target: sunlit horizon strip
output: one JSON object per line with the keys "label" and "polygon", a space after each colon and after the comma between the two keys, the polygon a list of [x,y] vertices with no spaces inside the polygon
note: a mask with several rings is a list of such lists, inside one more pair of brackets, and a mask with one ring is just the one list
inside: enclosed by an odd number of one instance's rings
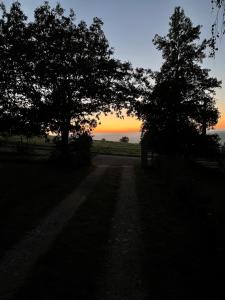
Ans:
{"label": "sunlit horizon strip", "polygon": [[140,126],[139,128],[128,128],[112,129],[96,129],[98,128],[94,129],[95,134],[96,133],[115,133],[128,132],[132,133],[133,132],[140,132],[141,130]]}
{"label": "sunlit horizon strip", "polygon": [[[119,120],[115,117],[114,121],[112,117],[108,123],[107,120],[107,119],[102,120],[100,125],[96,127],[93,131],[95,133],[117,133],[128,132],[130,133],[141,132],[141,125],[142,125],[141,121],[138,121],[134,119],[132,123],[130,118],[127,121],[126,118],[121,122],[120,118]],[[214,130],[225,130],[225,120],[223,119],[221,119],[214,128]],[[131,123],[131,126],[130,126],[126,123]],[[135,126],[132,124],[134,122],[136,126]],[[120,123],[124,122],[124,125]]]}

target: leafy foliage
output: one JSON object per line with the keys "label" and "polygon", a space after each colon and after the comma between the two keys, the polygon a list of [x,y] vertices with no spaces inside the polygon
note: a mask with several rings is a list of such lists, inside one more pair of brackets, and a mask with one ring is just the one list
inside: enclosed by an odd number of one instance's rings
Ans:
{"label": "leafy foliage", "polygon": [[215,55],[215,51],[219,50],[218,49],[216,45],[217,43],[217,39],[218,39],[225,34],[225,1],[223,0],[211,0],[212,6],[213,11],[215,11],[215,20],[212,26],[212,40],[211,44],[212,48],[212,56]]}
{"label": "leafy foliage", "polygon": [[160,71],[152,74],[151,79],[155,82],[152,86],[147,87],[139,104],[138,116],[143,119],[143,134],[146,138],[153,149],[159,152],[174,153],[190,153],[193,144],[200,134],[206,135],[206,130],[216,124],[219,116],[219,112],[215,106],[214,93],[214,89],[222,84],[217,79],[209,76],[210,70],[202,68],[201,64],[206,55],[206,50],[210,43],[209,39],[201,42],[195,43],[200,37],[200,26],[194,27],[190,19],[185,16],[184,12],[180,7],[176,7],[174,12],[170,19],[170,26],[168,34],[164,37],[156,35],[153,41],[159,51],[161,50],[164,61]]}
{"label": "leafy foliage", "polygon": [[41,128],[37,123],[35,109],[31,101],[32,87],[30,83],[31,73],[31,63],[29,59],[30,53],[30,36],[28,26],[26,22],[27,18],[21,10],[21,6],[19,2],[14,2],[11,7],[9,12],[7,12],[5,6],[1,3],[0,35],[0,62],[1,66],[0,83],[0,131],[5,132],[10,131],[16,134],[25,133],[27,136],[33,133],[37,134],[41,132]]}
{"label": "leafy foliage", "polygon": [[[111,108],[120,109],[124,104],[124,99],[129,90],[127,86],[132,70],[129,63],[123,63],[112,57],[113,51],[110,47],[102,29],[103,23],[99,18],[94,18],[93,23],[89,26],[83,21],[75,24],[75,13],[71,10],[69,15],[65,15],[64,9],[58,4],[52,9],[47,1],[35,10],[34,21],[28,24],[18,2],[14,2],[8,14],[3,4],[2,8],[0,45],[1,57],[5,71],[1,75],[0,81],[1,85],[1,118],[2,128],[12,129],[11,121],[16,123],[16,129],[20,128],[28,133],[48,132],[49,131],[61,133],[62,137],[62,143],[67,147],[69,132],[79,133],[90,130],[96,126],[100,112],[108,113]],[[19,120],[23,120],[21,127]]]}

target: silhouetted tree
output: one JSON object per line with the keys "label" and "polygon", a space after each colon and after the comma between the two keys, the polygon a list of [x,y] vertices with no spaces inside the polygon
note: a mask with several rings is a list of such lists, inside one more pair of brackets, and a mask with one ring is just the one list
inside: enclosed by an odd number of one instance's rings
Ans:
{"label": "silhouetted tree", "polygon": [[191,151],[192,145],[201,133],[205,135],[207,129],[215,125],[217,122],[219,114],[213,97],[215,88],[220,86],[220,82],[215,78],[209,76],[209,70],[202,68],[200,64],[206,56],[205,51],[210,42],[209,40],[204,40],[198,44],[194,42],[200,38],[200,26],[193,26],[191,20],[185,16],[183,9],[176,7],[174,12],[170,19],[170,24],[169,33],[164,38],[156,35],[153,41],[159,50],[161,50],[164,61],[160,71],[155,73],[152,77],[154,80],[153,88],[148,95],[143,97],[143,101],[140,104],[139,115],[143,120],[143,135],[148,136],[149,142],[154,149],[159,152],[174,153],[186,153]]}
{"label": "silhouetted tree", "polygon": [[58,3],[54,9],[46,2],[35,10],[34,22],[26,23],[27,17],[22,13],[20,2],[14,2],[9,12],[6,11],[5,6],[1,4],[0,35],[0,59],[2,71],[0,75],[0,122],[1,130],[14,129],[14,133],[22,133],[28,135],[51,131],[61,134],[63,149],[67,150],[69,132],[83,133],[96,126],[98,117],[101,112],[107,113],[113,109],[118,109],[118,115],[124,104],[124,99],[130,97],[130,79],[132,75],[132,69],[129,63],[122,63],[112,57],[113,52],[109,45],[102,28],[103,22],[97,18],[93,18],[93,23],[89,26],[82,21],[75,25],[73,10],[67,17],[62,8]]}
{"label": "silhouetted tree", "polygon": [[33,68],[34,63],[32,54],[31,41],[31,33],[28,25],[26,22],[27,18],[22,11],[20,3],[16,0],[11,6],[9,13],[3,4],[1,4],[0,33],[0,62],[1,66],[0,81],[0,132],[11,132],[15,134],[23,134],[29,136],[33,134],[40,134],[43,128],[41,127],[37,113],[37,107],[34,101],[34,96],[38,97],[39,93],[35,92]]}
{"label": "silhouetted tree", "polygon": [[0,34],[0,62],[1,66],[0,81],[0,117],[1,131],[6,131],[9,129],[17,128],[17,124],[19,120],[19,107],[22,106],[22,100],[19,94],[21,87],[22,74],[21,69],[23,57],[23,51],[24,41],[23,36],[25,31],[26,25],[25,23],[26,17],[21,11],[19,2],[13,3],[9,12],[7,13],[5,6],[1,4]]}
{"label": "silhouetted tree", "polygon": [[215,20],[212,26],[212,44],[211,42],[212,50],[212,55],[214,55],[216,50],[218,50],[217,46],[216,48],[217,39],[218,39],[223,35],[225,34],[225,0],[211,0],[212,6],[213,11],[215,11]]}
{"label": "silhouetted tree", "polygon": [[94,18],[93,22],[89,27],[82,21],[76,25],[74,21],[74,12],[71,10],[69,17],[64,15],[64,9],[58,4],[55,8],[51,8],[47,2],[35,10],[35,19],[31,26],[35,52],[35,80],[39,91],[42,91],[42,96],[43,102],[41,103],[43,114],[46,118],[46,125],[50,131],[61,132],[63,148],[66,149],[68,142],[69,131],[79,131],[85,127],[92,127],[96,126],[96,119],[93,117],[101,112],[106,112],[110,111],[111,107],[120,107],[123,100],[122,98],[124,86],[123,79],[129,75],[130,65],[127,63],[122,63],[118,60],[112,58],[113,52],[109,45],[102,29],[103,22],[99,18]]}

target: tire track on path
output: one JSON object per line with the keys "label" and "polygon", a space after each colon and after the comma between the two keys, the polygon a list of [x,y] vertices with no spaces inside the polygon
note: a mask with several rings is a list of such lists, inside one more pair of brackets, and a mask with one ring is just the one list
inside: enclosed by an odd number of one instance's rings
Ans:
{"label": "tire track on path", "polygon": [[27,236],[8,252],[2,260],[0,264],[0,299],[10,299],[18,289],[20,287],[24,284],[25,280],[31,269],[39,257],[46,253],[59,233],[71,218],[79,207],[87,198],[87,197],[92,191],[94,187],[108,167],[103,165],[98,167],[91,173],[84,180],[78,187],[57,206],[53,210],[36,228],[26,235]]}
{"label": "tire track on path", "polygon": [[122,299],[131,300],[136,299],[141,300],[148,299],[142,272],[142,260],[144,249],[141,237],[142,236],[138,201],[135,188],[135,176],[133,166],[123,166],[121,182],[115,215],[113,219],[112,226],[111,236],[108,247],[108,256],[105,263],[105,270],[100,288],[101,292],[101,295],[99,299],[115,300]]}

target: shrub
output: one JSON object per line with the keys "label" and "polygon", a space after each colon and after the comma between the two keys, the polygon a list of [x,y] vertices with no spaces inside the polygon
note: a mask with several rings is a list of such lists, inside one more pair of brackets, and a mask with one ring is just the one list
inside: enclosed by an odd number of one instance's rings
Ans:
{"label": "shrub", "polygon": [[78,164],[81,165],[86,165],[90,164],[91,160],[91,148],[93,140],[91,135],[89,133],[85,132],[81,134],[80,134],[76,137],[70,142],[70,148],[73,153],[75,153],[75,156]]}
{"label": "shrub", "polygon": [[125,136],[123,136],[120,140],[120,142],[127,143],[129,142],[129,138]]}

